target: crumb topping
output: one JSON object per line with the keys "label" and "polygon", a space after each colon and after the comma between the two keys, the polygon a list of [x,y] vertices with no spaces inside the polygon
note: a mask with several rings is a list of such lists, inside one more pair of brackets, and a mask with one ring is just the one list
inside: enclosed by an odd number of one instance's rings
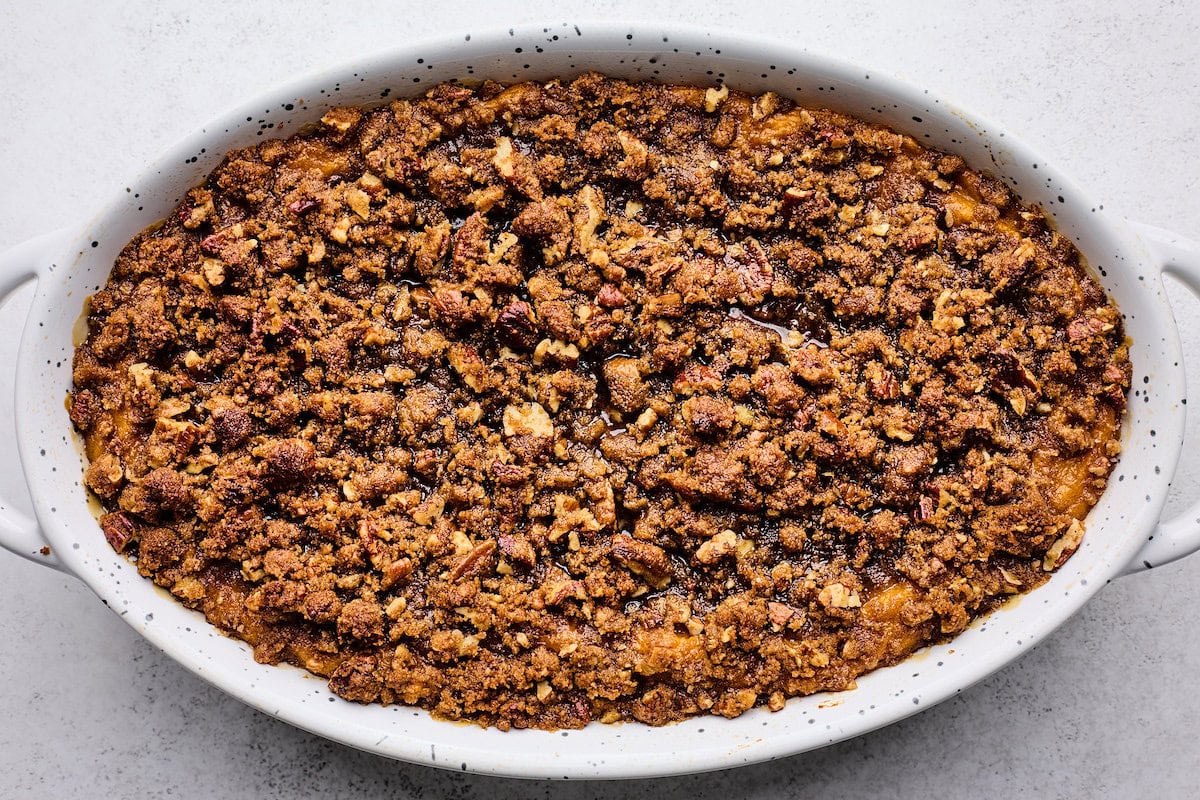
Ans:
{"label": "crumb topping", "polygon": [[954,635],[1009,596],[1037,587],[1074,552],[1115,461],[1130,369],[1120,313],[1039,209],[1022,205],[1003,183],[890,129],[769,94],[754,97],[729,89],[630,83],[591,73],[568,82],[436,86],[421,98],[327,112],[314,131],[232,152],[167,220],[132,239],[88,307],[89,337],[76,351],[69,417],[87,441],[86,486],[103,501],[102,534],[146,576],[253,648],[259,662],[292,662],[322,676],[348,701],[416,704],[439,716],[501,727],[578,728],[594,720],[663,724],[706,712],[732,717],[760,704],[777,711],[793,696],[852,687],[857,676]]}

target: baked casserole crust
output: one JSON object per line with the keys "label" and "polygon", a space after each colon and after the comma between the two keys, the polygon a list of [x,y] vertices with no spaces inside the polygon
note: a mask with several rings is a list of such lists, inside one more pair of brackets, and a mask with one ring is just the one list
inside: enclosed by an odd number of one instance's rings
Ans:
{"label": "baked casserole crust", "polygon": [[852,687],[857,676],[953,635],[1010,597],[1041,585],[1075,550],[1117,456],[1130,368],[1120,313],[1040,208],[1024,206],[1003,183],[896,131],[770,94],[620,81],[590,73],[566,82],[437,86],[418,99],[329,111],[314,130],[231,153],[166,221],[132,239],[88,307],[89,336],[76,352],[69,415],[87,443],[86,485],[103,502],[102,532],[141,572],[272,663],[289,661],[322,676],[347,700],[419,705],[442,717],[506,727],[565,728],[631,719],[658,725],[706,712],[732,717],[760,704],[777,711],[793,696]]}

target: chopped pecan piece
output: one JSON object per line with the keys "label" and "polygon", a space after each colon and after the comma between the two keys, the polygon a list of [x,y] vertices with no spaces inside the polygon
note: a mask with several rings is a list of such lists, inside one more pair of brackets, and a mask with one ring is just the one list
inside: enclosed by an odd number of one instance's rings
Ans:
{"label": "chopped pecan piece", "polygon": [[844,422],[828,410],[822,410],[817,413],[816,420],[817,428],[823,433],[836,439],[844,439],[848,434],[848,429]]}
{"label": "chopped pecan piece", "polygon": [[801,189],[797,187],[790,187],[784,191],[782,198],[782,205],[785,210],[799,205],[814,196],[814,191],[810,189]]}
{"label": "chopped pecan piece", "polygon": [[768,616],[772,624],[778,627],[783,627],[792,619],[797,610],[786,604],[772,601],[767,603],[768,609]]}
{"label": "chopped pecan piece", "polygon": [[772,286],[774,279],[774,271],[762,246],[755,239],[747,239],[737,245],[727,248],[724,260],[726,265],[732,267],[740,282],[739,301],[748,306],[756,306],[765,299]]}
{"label": "chopped pecan piece", "polygon": [[872,395],[876,398],[882,400],[892,400],[897,399],[900,395],[900,387],[894,376],[889,370],[883,369],[876,380],[871,381],[870,386]]}
{"label": "chopped pecan piece", "polygon": [[578,580],[567,580],[548,584],[545,588],[544,597],[545,606],[557,606],[572,598],[582,599],[586,596],[583,582]]}
{"label": "chopped pecan piece", "polygon": [[997,378],[1011,387],[1028,387],[1036,392],[1040,392],[1040,384],[1033,374],[1013,351],[1007,348],[1000,348],[992,353],[992,361],[995,366]]}
{"label": "chopped pecan piece", "polygon": [[536,553],[533,547],[525,537],[517,535],[500,535],[497,540],[501,553],[510,561],[531,569],[536,563]]}
{"label": "chopped pecan piece", "polygon": [[719,533],[698,547],[694,557],[697,562],[706,565],[710,565],[716,563],[723,558],[736,553],[738,546],[738,539],[736,533],[730,529]]}
{"label": "chopped pecan piece", "polygon": [[1084,316],[1075,319],[1067,325],[1067,337],[1069,341],[1076,342],[1094,336],[1111,329],[1112,325],[1095,316]]}
{"label": "chopped pecan piece", "polygon": [[655,589],[663,589],[672,581],[674,574],[674,567],[669,557],[663,549],[650,543],[634,539],[626,534],[618,534],[612,538],[609,552],[611,557],[637,575],[645,580]]}
{"label": "chopped pecan piece", "polygon": [[122,553],[134,538],[135,530],[133,523],[125,513],[119,512],[104,514],[99,521],[103,533],[107,541],[117,553]]}
{"label": "chopped pecan piece", "polygon": [[510,405],[505,408],[503,414],[503,430],[505,436],[529,435],[539,437],[552,437],[554,433],[554,427],[550,417],[543,407],[537,402],[525,404]]}
{"label": "chopped pecan piece", "polygon": [[123,482],[124,472],[120,459],[114,453],[105,453],[92,461],[85,472],[85,485],[102,498],[110,497],[120,489]]}
{"label": "chopped pecan piece", "polygon": [[432,308],[435,318],[452,327],[457,327],[469,322],[472,318],[469,302],[458,289],[445,287],[434,290]]}
{"label": "chopped pecan piece", "polygon": [[383,569],[380,581],[380,588],[385,590],[389,589],[399,582],[408,578],[413,573],[413,564],[410,558],[405,557],[388,563]]}
{"label": "chopped pecan piece", "polygon": [[818,597],[819,602],[826,607],[839,609],[856,608],[862,605],[858,591],[848,588],[840,582],[834,582],[827,585],[820,590]]}
{"label": "chopped pecan piece", "polygon": [[215,233],[204,238],[199,245],[201,252],[210,256],[218,256],[226,241],[226,236],[222,233]]}
{"label": "chopped pecan piece", "polygon": [[490,569],[492,557],[497,549],[497,543],[491,539],[476,545],[455,567],[449,575],[449,581],[457,581],[467,577],[471,577],[482,574]]}
{"label": "chopped pecan piece", "polygon": [[321,205],[319,201],[313,198],[303,197],[292,202],[287,206],[288,210],[299,216],[303,215]]}
{"label": "chopped pecan piece", "polygon": [[363,115],[362,109],[355,107],[341,107],[331,109],[322,116],[321,123],[333,133],[333,138],[339,141],[344,138],[349,132],[361,119]]}
{"label": "chopped pecan piece", "polygon": [[624,295],[618,286],[610,283],[607,283],[602,285],[600,290],[597,295],[596,300],[597,305],[606,308],[617,308],[625,306],[627,301]]}
{"label": "chopped pecan piece", "polygon": [[542,336],[534,320],[529,304],[523,301],[513,301],[503,308],[497,316],[496,325],[496,333],[498,342],[515,350],[527,350],[533,347]]}
{"label": "chopped pecan piece", "polygon": [[195,230],[203,224],[212,220],[216,213],[213,201],[213,194],[209,189],[197,188],[189,191],[187,197],[187,201],[181,205],[178,211],[178,217],[183,227],[189,230]]}
{"label": "chopped pecan piece", "polygon": [[926,496],[922,496],[919,500],[917,508],[914,513],[914,517],[920,521],[926,521],[932,518],[934,515],[936,507],[934,500],[930,497]]}
{"label": "chopped pecan piece", "polygon": [[69,413],[71,421],[82,431],[87,431],[95,420],[103,411],[100,401],[95,393],[88,389],[76,390],[71,398]]}

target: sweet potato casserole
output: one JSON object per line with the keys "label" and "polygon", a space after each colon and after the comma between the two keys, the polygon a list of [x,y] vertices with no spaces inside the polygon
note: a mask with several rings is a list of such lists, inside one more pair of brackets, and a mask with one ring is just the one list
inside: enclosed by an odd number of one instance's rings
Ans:
{"label": "sweet potato casserole", "polygon": [[495,727],[578,728],[594,720],[662,724],[705,712],[732,717],[760,704],[777,711],[791,696],[852,687],[857,676],[953,635],[1010,596],[1037,587],[1073,553],[1115,461],[1130,369],[1121,316],[1041,210],[1022,205],[1004,184],[893,130],[768,94],[618,81],[591,73],[567,82],[438,86],[419,99],[328,111],[313,131],[230,153],[169,219],[132,239],[88,308],[89,336],[76,352],[69,416],[87,442],[86,486],[103,502],[102,533],[148,577],[272,663],[288,661],[327,678],[334,693],[353,701],[409,704]]}

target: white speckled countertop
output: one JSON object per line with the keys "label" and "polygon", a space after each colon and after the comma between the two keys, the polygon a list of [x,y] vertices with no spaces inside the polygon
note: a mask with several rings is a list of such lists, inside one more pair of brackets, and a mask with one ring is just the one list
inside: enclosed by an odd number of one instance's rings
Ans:
{"label": "white speckled countertop", "polygon": [[[802,3],[629,0],[490,2],[385,5],[364,0],[206,4],[173,0],[111,4],[48,0],[0,7],[0,250],[94,211],[153,155],[228,107],[302,71],[348,61],[411,36],[575,17],[672,19],[790,38],[802,46],[894,72],[1015,129],[1116,212],[1200,239],[1200,58],[1200,4],[1154,0],[1139,2],[948,4],[940,12],[921,2]],[[893,796],[1186,797],[1200,797],[1200,637],[1196,634],[1200,555],[1115,582],[1030,655],[950,701],[869,736],[784,761],[708,775],[628,783],[538,784],[461,775],[387,761],[322,740],[260,714],[208,686],[153,649],[73,579],[0,551],[0,797],[303,797],[307,796],[648,798]],[[1200,304],[1172,286],[1191,374],[1200,376]],[[1168,513],[1200,494],[1200,450],[1186,449]],[[0,311],[0,363],[11,354],[22,293]],[[10,437],[11,379],[0,373],[0,437]],[[0,491],[13,494],[16,469],[2,467]],[[1188,435],[1200,442],[1200,422],[1192,421]]]}

